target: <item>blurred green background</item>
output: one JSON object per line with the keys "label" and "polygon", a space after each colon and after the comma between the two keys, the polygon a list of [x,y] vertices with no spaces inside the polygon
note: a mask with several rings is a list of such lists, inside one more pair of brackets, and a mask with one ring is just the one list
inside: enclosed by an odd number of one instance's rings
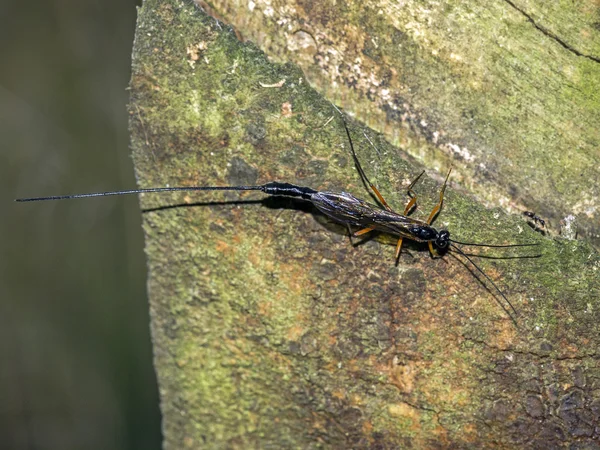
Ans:
{"label": "blurred green background", "polygon": [[0,150],[0,200],[2,204],[0,226],[0,449],[158,449],[161,443],[159,410],[156,381],[152,365],[140,210],[136,197],[76,200],[57,202],[18,204],[11,201],[16,197],[60,194],[136,187],[128,147],[127,90],[138,0],[64,0],[19,2],[6,0],[0,4]]}

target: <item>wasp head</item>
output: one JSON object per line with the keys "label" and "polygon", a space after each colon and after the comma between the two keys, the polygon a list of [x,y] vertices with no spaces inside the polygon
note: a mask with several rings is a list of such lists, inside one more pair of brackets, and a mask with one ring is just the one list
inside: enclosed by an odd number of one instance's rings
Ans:
{"label": "wasp head", "polygon": [[450,240],[450,235],[449,231],[445,230],[441,230],[437,235],[435,242],[436,247],[441,250],[446,250],[449,244]]}

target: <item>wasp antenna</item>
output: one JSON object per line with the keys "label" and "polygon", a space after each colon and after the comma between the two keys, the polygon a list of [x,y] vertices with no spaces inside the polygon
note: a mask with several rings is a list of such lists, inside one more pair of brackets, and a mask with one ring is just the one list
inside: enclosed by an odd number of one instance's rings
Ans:
{"label": "wasp antenna", "polygon": [[515,244],[499,245],[491,244],[471,243],[463,242],[451,239],[450,240],[451,242],[457,244],[468,246],[476,246],[483,247],[498,248],[521,247],[536,246],[540,245],[538,243],[520,244]]}
{"label": "wasp antenna", "polygon": [[356,154],[350,132],[343,113],[332,103],[331,104],[336,110],[340,114],[346,134],[348,138],[351,152],[353,160],[361,178],[362,183],[364,184],[366,188],[370,188],[374,194],[371,194],[376,201],[388,211],[392,211],[391,207],[390,207],[377,188],[369,179],[365,173]]}
{"label": "wasp antenna", "polygon": [[[458,253],[466,258],[476,270],[484,276],[486,280],[488,280],[494,288],[510,307],[510,308],[514,313],[515,316],[519,316],[516,310],[502,291],[498,287],[494,282],[480,267],[475,264],[473,260],[458,247],[455,245],[451,244],[451,247]],[[518,329],[518,324],[515,318],[506,308],[502,303],[498,302],[498,303],[507,314]]]}
{"label": "wasp antenna", "polygon": [[60,200],[85,198],[137,194],[146,193],[169,192],[215,191],[239,191],[262,190],[264,186],[226,186],[222,187],[216,186],[209,186],[205,187],[195,186],[190,187],[168,187],[141,189],[113,191],[79,194],[40,197],[22,198],[15,199],[16,202],[30,202],[39,201]]}

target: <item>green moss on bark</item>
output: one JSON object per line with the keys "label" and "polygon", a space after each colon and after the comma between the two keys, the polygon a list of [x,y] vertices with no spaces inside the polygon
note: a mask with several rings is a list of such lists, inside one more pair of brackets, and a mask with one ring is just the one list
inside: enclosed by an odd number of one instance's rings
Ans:
{"label": "green moss on bark", "polygon": [[[437,223],[465,241],[504,243],[539,242],[539,247],[512,252],[543,255],[535,259],[476,260],[504,291],[520,314],[517,330],[493,298],[454,257],[432,261],[425,248],[407,242],[399,266],[393,264],[393,246],[381,237],[352,248],[343,227],[329,223],[308,205],[289,200],[261,200],[257,193],[190,193],[143,197],[152,328],[166,448],[326,448],[466,446],[477,447],[533,442],[543,435],[548,442],[592,438],[581,434],[590,412],[597,401],[597,385],[597,377],[599,257],[586,243],[542,238],[519,219],[497,210],[487,210],[467,196],[450,188]],[[324,190],[346,190],[368,199],[349,157],[345,132],[331,105],[308,86],[299,68],[274,64],[252,44],[240,44],[234,32],[185,2],[147,0],[140,12],[133,61],[131,113],[132,148],[139,186],[218,185],[287,181]],[[403,191],[422,168],[370,131],[378,151],[365,144],[361,126],[351,121],[350,128],[366,170],[395,208],[403,210]],[[420,217],[426,216],[437,200],[440,182],[427,177],[417,185]]]}
{"label": "green moss on bark", "polygon": [[599,247],[600,239],[597,225],[600,221],[600,188],[598,164],[600,151],[600,34],[598,5],[589,3],[522,1],[485,2],[475,1],[361,1],[342,6],[339,2],[274,0],[252,2],[253,8],[236,0],[212,0],[212,10],[225,21],[236,26],[242,36],[260,45],[274,60],[295,62],[304,70],[311,83],[403,149],[429,167],[455,166],[455,177],[463,179],[463,185],[490,204],[498,204],[510,211],[532,210],[549,219],[550,228],[558,232],[560,220],[571,214],[579,216],[579,233]]}

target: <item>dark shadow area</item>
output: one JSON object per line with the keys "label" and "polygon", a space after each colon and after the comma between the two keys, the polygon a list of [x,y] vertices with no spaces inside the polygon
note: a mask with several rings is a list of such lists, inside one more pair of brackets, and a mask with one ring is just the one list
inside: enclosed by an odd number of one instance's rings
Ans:
{"label": "dark shadow area", "polygon": [[[243,206],[260,205],[266,209],[262,212],[257,210],[256,214],[271,214],[270,210],[278,210],[285,209],[292,210],[313,215],[315,219],[326,231],[348,237],[348,227],[333,220],[317,209],[310,201],[296,198],[279,196],[270,196],[262,199],[252,200],[241,200],[213,201],[186,203],[179,203],[141,209],[143,214],[161,212],[180,209],[228,206]],[[402,253],[414,257],[411,251],[417,252],[428,251],[427,244],[405,239],[403,243]],[[357,247],[385,235],[385,233],[374,230],[360,237],[352,236],[352,246]],[[395,245],[390,238],[390,242],[382,242],[383,245]],[[358,231],[354,226],[353,232]]]}
{"label": "dark shadow area", "polygon": [[238,200],[216,201],[211,201],[187,203],[178,203],[149,208],[142,209],[142,213],[148,213],[172,210],[174,209],[187,208],[214,207],[219,206],[240,206],[261,205],[271,210],[286,209],[301,211],[307,213],[323,215],[312,205],[310,201],[300,199],[283,197],[266,197],[262,199],[252,200]]}

